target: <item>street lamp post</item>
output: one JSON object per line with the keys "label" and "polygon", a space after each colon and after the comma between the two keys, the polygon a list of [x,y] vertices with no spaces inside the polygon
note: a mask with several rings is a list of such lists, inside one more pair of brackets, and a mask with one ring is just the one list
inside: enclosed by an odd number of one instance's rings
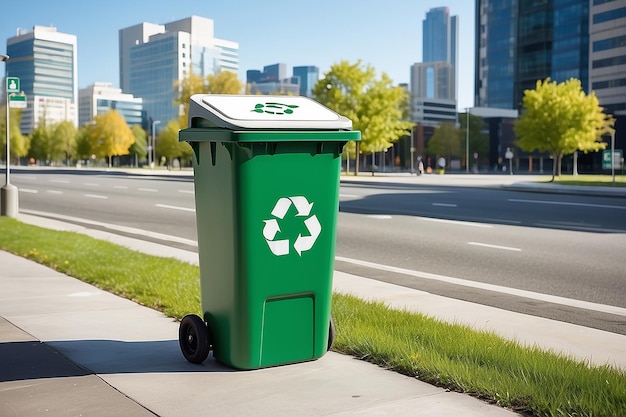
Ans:
{"label": "street lamp post", "polygon": [[152,141],[151,149],[149,153],[149,156],[155,155],[152,159],[152,162],[150,162],[150,168],[153,169],[156,157],[156,148],[155,150],[156,144],[156,125],[161,123],[161,121],[159,120],[153,120],[152,125],[152,137],[151,141]]}
{"label": "street lamp post", "polygon": [[[9,99],[9,93],[5,85],[6,103],[6,182],[0,193],[0,215],[13,218],[17,217],[18,209],[18,189],[10,183],[10,122]],[[0,60],[5,62],[5,84],[8,76],[7,62],[9,59],[9,55],[0,54]]]}
{"label": "street lamp post", "polygon": [[466,173],[469,173],[469,159],[470,161],[469,154],[469,108],[470,107],[466,108]]}

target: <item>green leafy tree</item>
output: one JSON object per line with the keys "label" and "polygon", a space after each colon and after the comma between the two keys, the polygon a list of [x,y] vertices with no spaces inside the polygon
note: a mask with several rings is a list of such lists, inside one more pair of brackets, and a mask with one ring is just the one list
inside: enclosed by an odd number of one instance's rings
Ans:
{"label": "green leafy tree", "polygon": [[66,165],[70,166],[70,162],[76,151],[76,144],[77,130],[71,121],[62,121],[54,126],[52,133],[55,151],[55,159],[61,155],[65,156],[66,161]]}
{"label": "green leafy tree", "polygon": [[[333,65],[325,77],[317,82],[313,89],[313,96],[316,100],[338,113],[352,120],[354,130],[361,130],[360,150],[366,153],[380,152],[390,148],[399,138],[409,134],[412,124],[407,118],[407,110],[409,98],[406,89],[392,85],[392,81],[384,72],[378,80],[374,68],[369,65],[363,67],[360,60],[353,64],[346,61],[342,61]],[[349,141],[343,151],[351,158],[356,158],[356,145],[355,141]]]}
{"label": "green leafy tree", "polygon": [[[30,145],[29,138],[21,134],[20,128],[22,109],[10,108],[9,113],[10,130],[9,134],[10,140],[10,150],[11,154],[19,158],[27,155]],[[6,104],[1,107],[0,113],[2,114],[0,117],[0,142],[1,146],[0,155],[2,156],[1,160],[6,160]]]}
{"label": "green leafy tree", "polygon": [[129,150],[130,154],[135,156],[135,165],[138,165],[138,160],[139,158],[143,159],[147,154],[147,135],[145,130],[139,125],[132,125],[131,130],[135,139]]}
{"label": "green leafy tree", "polygon": [[89,130],[93,128],[92,124],[81,127],[78,131],[76,139],[76,144],[74,157],[78,159],[89,159],[93,153],[92,146],[90,140],[90,134]]}
{"label": "green leafy tree", "polygon": [[203,77],[196,74],[192,73],[180,83],[176,82],[174,87],[179,93],[179,98],[175,102],[177,105],[182,106],[183,110],[178,119],[179,126],[183,127],[187,127],[188,123],[188,114],[190,97],[195,94],[241,94],[243,90],[243,84],[237,79],[237,74],[231,71],[221,71],[216,74]]}
{"label": "green leafy tree", "polygon": [[446,165],[449,166],[450,162],[453,157],[459,157],[461,154],[461,143],[462,141],[461,130],[451,123],[445,122],[436,128],[435,132],[429,141],[428,146],[428,153],[437,157],[444,157],[446,161]]}
{"label": "green leafy tree", "polygon": [[110,110],[105,113],[95,116],[93,125],[89,126],[88,133],[93,153],[98,157],[108,157],[109,163],[111,167],[111,157],[121,155],[129,155],[129,149],[135,140],[135,137],[124,119],[117,110]]}
{"label": "green leafy tree", "polygon": [[180,127],[176,121],[170,121],[165,128],[158,133],[156,144],[156,151],[157,157],[164,157],[168,168],[174,158],[180,158],[183,160],[188,160],[191,156],[193,151],[188,143],[178,141],[178,134]]}
{"label": "green leafy tree", "polygon": [[587,95],[583,91],[579,80],[573,79],[560,83],[548,79],[544,81],[538,80],[534,90],[526,90],[524,94],[522,115],[516,122],[514,128],[518,139],[517,144],[522,150],[548,152],[554,159],[552,180],[561,174],[561,161],[563,156],[571,154],[577,150],[585,152],[602,150],[606,147],[606,143],[600,142],[602,134],[614,124],[613,119],[604,114],[597,98],[593,92]]}
{"label": "green leafy tree", "polygon": [[52,156],[53,152],[52,145],[53,130],[51,126],[46,125],[45,121],[41,121],[33,130],[31,133],[31,144],[29,152],[30,156],[47,164],[53,164]]}

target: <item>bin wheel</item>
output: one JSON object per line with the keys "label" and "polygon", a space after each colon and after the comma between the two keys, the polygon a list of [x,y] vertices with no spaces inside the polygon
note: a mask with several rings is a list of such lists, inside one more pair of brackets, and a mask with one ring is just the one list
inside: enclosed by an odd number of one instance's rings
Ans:
{"label": "bin wheel", "polygon": [[198,315],[189,314],[184,317],[181,322],[179,328],[179,342],[180,348],[186,360],[192,363],[199,364],[203,362],[208,356],[210,348],[208,328],[203,320]]}
{"label": "bin wheel", "polygon": [[336,331],[334,323],[332,316],[330,317],[329,328],[329,334],[328,341],[327,350],[330,351],[334,342],[336,335]]}

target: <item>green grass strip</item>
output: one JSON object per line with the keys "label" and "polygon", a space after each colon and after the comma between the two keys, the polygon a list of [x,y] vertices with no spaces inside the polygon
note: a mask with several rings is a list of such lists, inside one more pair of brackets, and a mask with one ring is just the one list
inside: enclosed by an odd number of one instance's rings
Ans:
{"label": "green grass strip", "polygon": [[[445,323],[416,313],[391,309],[378,302],[367,302],[351,296],[333,294],[332,310],[338,334],[332,349],[432,384],[478,397],[486,401],[536,416],[616,417],[626,415],[626,372],[609,366],[597,366],[534,348],[529,348],[487,332],[479,332],[465,326]],[[22,223],[14,219],[0,217],[0,249],[22,256],[164,313],[178,319],[189,313],[201,314],[198,267],[178,260],[148,255],[77,233],[56,231]]]}

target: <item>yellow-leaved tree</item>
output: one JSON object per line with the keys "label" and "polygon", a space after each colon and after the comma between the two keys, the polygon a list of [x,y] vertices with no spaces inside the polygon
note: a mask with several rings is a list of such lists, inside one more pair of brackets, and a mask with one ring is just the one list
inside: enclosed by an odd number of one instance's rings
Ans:
{"label": "yellow-leaved tree", "polygon": [[518,139],[517,144],[522,150],[548,152],[554,159],[552,180],[561,174],[561,161],[563,156],[579,151],[587,152],[600,150],[605,148],[607,144],[600,141],[602,134],[613,126],[614,119],[604,113],[594,93],[586,94],[582,89],[580,80],[573,78],[561,83],[548,79],[543,81],[539,80],[534,90],[526,90],[524,94],[522,114],[515,124],[514,129]]}
{"label": "yellow-leaved tree", "polygon": [[178,122],[182,129],[188,126],[188,113],[190,97],[195,94],[241,94],[243,88],[242,84],[237,77],[237,74],[231,71],[221,71],[214,75],[209,75],[204,78],[196,74],[192,73],[180,83],[176,82],[174,87],[179,93],[179,98],[175,104],[182,106],[183,110],[178,118]]}
{"label": "yellow-leaved tree", "polygon": [[[408,135],[413,124],[407,120],[408,94],[404,88],[392,85],[392,80],[383,72],[379,80],[373,67],[369,65],[363,67],[360,60],[353,64],[346,61],[342,61],[337,64],[332,65],[329,72],[314,85],[313,92],[313,98],[322,104],[351,120],[353,125],[353,130],[361,131],[360,151],[369,154],[386,150],[390,147],[400,138]],[[355,141],[349,141],[344,149],[344,153],[350,158],[355,158],[357,150]]]}
{"label": "yellow-leaved tree", "polygon": [[89,125],[87,132],[92,152],[98,157],[108,157],[109,166],[111,166],[111,157],[116,156],[129,154],[129,149],[135,141],[135,136],[123,117],[119,113],[117,110],[110,110],[105,113],[95,116],[93,125]]}

